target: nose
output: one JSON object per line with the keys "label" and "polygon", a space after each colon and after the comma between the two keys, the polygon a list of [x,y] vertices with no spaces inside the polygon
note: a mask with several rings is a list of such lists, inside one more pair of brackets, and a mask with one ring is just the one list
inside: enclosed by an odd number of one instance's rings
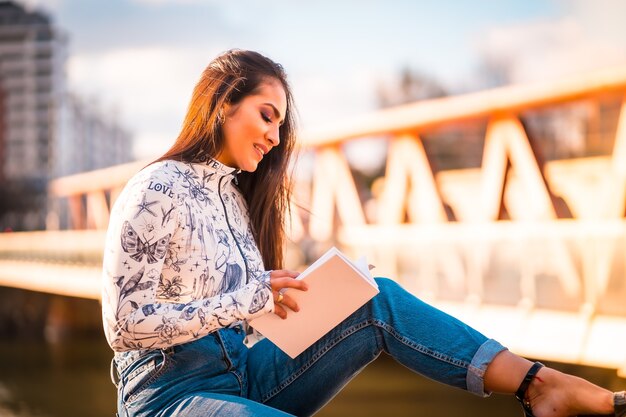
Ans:
{"label": "nose", "polygon": [[272,126],[267,132],[266,134],[266,138],[270,143],[272,147],[278,146],[280,142],[280,138],[279,127],[277,126]]}

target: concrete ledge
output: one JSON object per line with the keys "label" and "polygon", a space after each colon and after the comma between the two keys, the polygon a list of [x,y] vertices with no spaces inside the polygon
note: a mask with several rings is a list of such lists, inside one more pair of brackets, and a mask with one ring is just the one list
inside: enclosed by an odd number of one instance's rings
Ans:
{"label": "concrete ledge", "polygon": [[95,267],[76,266],[39,262],[4,260],[0,260],[0,286],[4,286],[68,296],[99,300],[101,292],[101,268]]}
{"label": "concrete ledge", "polygon": [[496,339],[515,353],[531,358],[607,368],[616,369],[619,376],[626,377],[626,352],[623,348],[626,344],[626,317],[617,317],[597,315],[593,316],[578,312],[572,312],[504,306],[477,305],[439,301],[431,302],[436,307],[462,320],[491,338]]}

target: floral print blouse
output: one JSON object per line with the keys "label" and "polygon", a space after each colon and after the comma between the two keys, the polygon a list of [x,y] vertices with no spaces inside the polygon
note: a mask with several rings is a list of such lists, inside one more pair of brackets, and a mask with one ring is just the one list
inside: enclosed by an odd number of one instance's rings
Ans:
{"label": "floral print blouse", "polygon": [[236,186],[237,171],[214,160],[202,163],[186,163],[169,160],[150,164],[130,180],[114,204],[107,233],[103,263],[103,289],[102,295],[103,317],[106,339],[114,351],[163,348],[200,338],[216,329],[232,326],[273,311],[269,272],[265,270],[251,230],[246,203]]}

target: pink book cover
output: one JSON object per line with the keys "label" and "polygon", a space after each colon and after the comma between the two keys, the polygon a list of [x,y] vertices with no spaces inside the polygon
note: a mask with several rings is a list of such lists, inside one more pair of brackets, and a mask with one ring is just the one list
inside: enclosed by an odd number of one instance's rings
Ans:
{"label": "pink book cover", "polygon": [[272,313],[251,320],[250,325],[271,341],[292,358],[298,355],[372,298],[379,292],[376,282],[371,276],[368,266],[364,258],[354,263],[337,249],[333,247],[297,277],[307,283],[308,291],[289,289],[284,293],[292,297],[300,307],[300,311],[296,313],[286,308],[288,313],[285,320]]}

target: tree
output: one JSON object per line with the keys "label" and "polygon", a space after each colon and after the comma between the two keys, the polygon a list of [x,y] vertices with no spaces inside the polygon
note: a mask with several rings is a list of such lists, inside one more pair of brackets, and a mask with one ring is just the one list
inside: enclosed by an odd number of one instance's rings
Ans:
{"label": "tree", "polygon": [[381,83],[377,89],[377,94],[379,105],[382,108],[399,105],[421,100],[443,97],[449,94],[438,81],[418,71],[405,67],[400,73],[398,78],[388,85]]}

